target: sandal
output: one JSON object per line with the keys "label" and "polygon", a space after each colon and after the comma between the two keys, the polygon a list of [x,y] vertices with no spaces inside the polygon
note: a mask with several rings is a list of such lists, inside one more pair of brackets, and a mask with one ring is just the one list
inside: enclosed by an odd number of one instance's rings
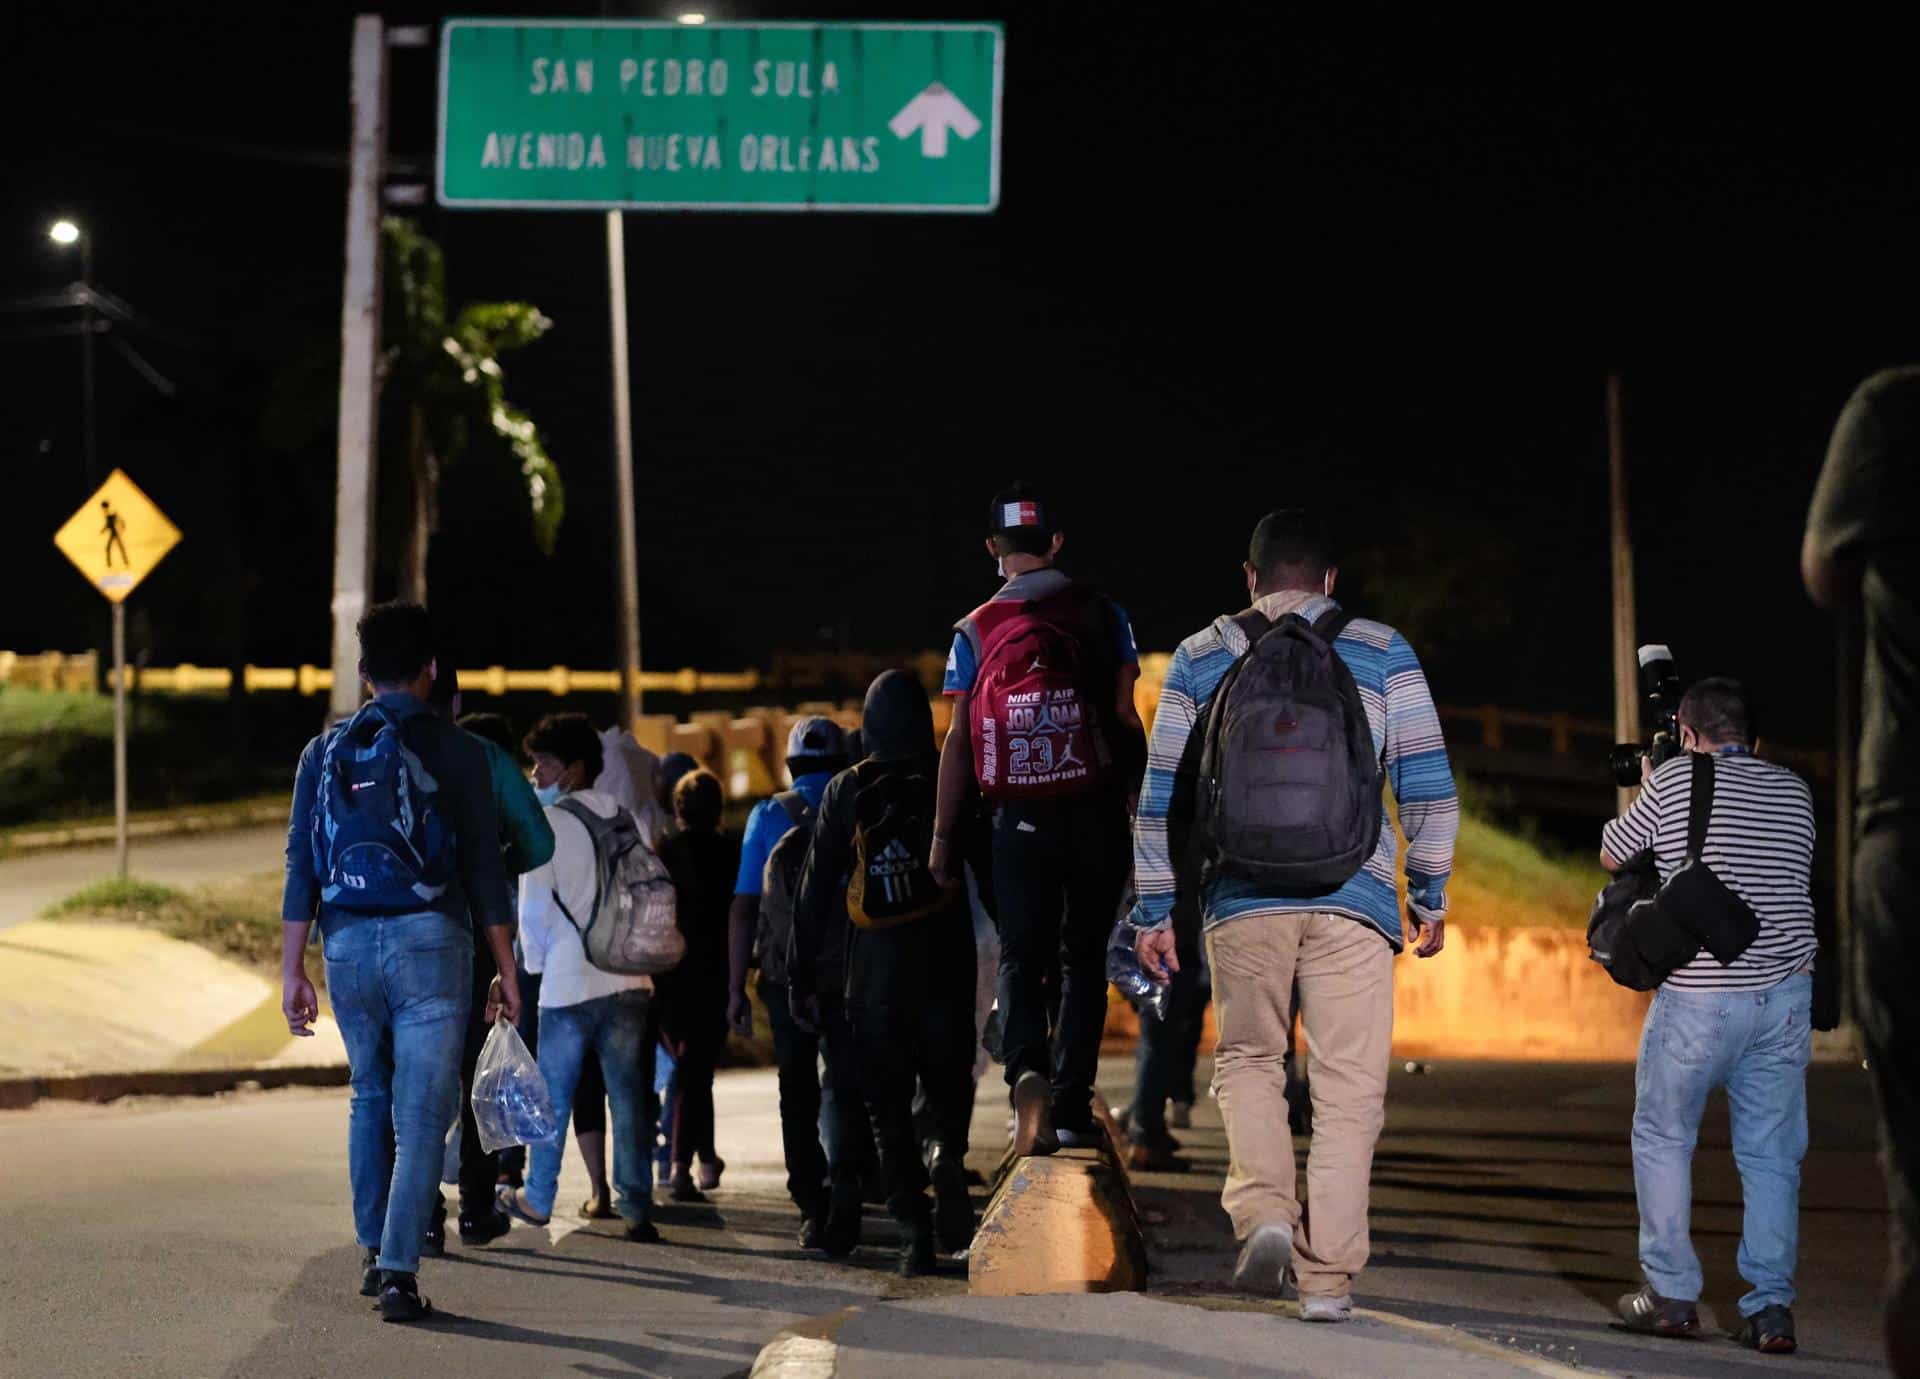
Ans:
{"label": "sandal", "polygon": [[617,1219],[618,1213],[612,1208],[608,1192],[603,1190],[594,1193],[582,1203],[578,1213],[583,1219],[594,1220]]}
{"label": "sandal", "polygon": [[550,1217],[537,1217],[526,1207],[522,1189],[502,1188],[496,1195],[496,1207],[515,1219],[532,1226],[544,1227],[550,1224]]}

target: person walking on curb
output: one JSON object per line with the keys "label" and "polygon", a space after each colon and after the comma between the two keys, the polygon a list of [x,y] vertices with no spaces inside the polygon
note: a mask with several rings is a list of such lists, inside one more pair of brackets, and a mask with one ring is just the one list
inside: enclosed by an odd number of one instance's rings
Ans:
{"label": "person walking on curb", "polygon": [[[1048,1154],[1063,1145],[1096,1145],[1103,1134],[1092,1112],[1091,1099],[1106,1011],[1105,948],[1129,878],[1128,815],[1145,753],[1132,695],[1139,660],[1125,613],[1111,600],[1054,568],[1066,536],[1053,504],[1024,482],[994,496],[988,515],[986,547],[1006,581],[994,597],[958,623],[942,688],[952,702],[952,724],[943,747],[930,870],[940,885],[958,886],[965,847],[957,833],[976,789],[991,807],[991,888],[1000,929],[1000,1048],[1015,1114],[1015,1154]],[[1058,992],[1057,1028],[1050,1034],[1048,989]]]}
{"label": "person walking on curb", "polygon": [[318,999],[306,972],[304,953],[314,923],[320,926],[331,1005],[348,1051],[353,1092],[349,1131],[349,1165],[357,1240],[364,1250],[361,1288],[388,1321],[411,1322],[431,1309],[417,1285],[418,1262],[438,1191],[445,1136],[455,1108],[470,1005],[475,929],[484,936],[498,972],[491,999],[510,1021],[520,1013],[500,838],[487,757],[478,740],[433,713],[428,703],[436,670],[433,629],[425,608],[392,602],[372,608],[359,620],[360,672],[374,695],[352,718],[310,741],[300,759],[290,817],[283,902],[283,1009],[291,1034],[311,1037]]}
{"label": "person walking on curb", "polygon": [[[1137,954],[1145,970],[1164,981],[1176,973],[1175,899],[1194,896],[1211,969],[1218,1030],[1214,1084],[1232,1155],[1222,1200],[1241,1245],[1235,1286],[1275,1294],[1291,1279],[1308,1322],[1344,1322],[1352,1316],[1352,1286],[1369,1256],[1368,1193],[1372,1156],[1382,1126],[1392,1030],[1392,962],[1405,941],[1396,893],[1397,844],[1381,798],[1382,778],[1392,789],[1406,839],[1407,914],[1422,958],[1440,953],[1459,808],[1437,715],[1418,660],[1402,635],[1382,623],[1349,617],[1332,598],[1338,573],[1323,523],[1302,509],[1286,509],[1260,519],[1243,568],[1253,607],[1215,620],[1180,645],[1171,660],[1155,717],[1135,836]],[[1313,1063],[1314,1134],[1307,1166],[1308,1202],[1298,1192],[1285,1073],[1296,992]]]}

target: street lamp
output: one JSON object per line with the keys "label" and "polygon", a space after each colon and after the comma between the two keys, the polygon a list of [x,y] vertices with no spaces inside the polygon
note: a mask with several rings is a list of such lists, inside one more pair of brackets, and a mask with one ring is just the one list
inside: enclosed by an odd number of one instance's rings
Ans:
{"label": "street lamp", "polygon": [[92,279],[91,236],[83,234],[76,222],[64,218],[51,225],[48,234],[54,243],[65,248],[79,244],[81,259],[81,314],[83,389],[83,449],[89,488],[98,485],[95,416],[94,302]]}
{"label": "street lamp", "polygon": [[682,12],[677,17],[677,22],[685,26],[696,26],[703,25],[708,21],[705,13],[696,11]]}

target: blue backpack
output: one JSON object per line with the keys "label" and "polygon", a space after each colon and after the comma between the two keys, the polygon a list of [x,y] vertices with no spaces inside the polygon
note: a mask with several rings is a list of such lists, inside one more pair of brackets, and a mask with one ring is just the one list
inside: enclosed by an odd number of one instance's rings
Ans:
{"label": "blue backpack", "polygon": [[427,908],[447,890],[455,871],[454,834],[437,802],[438,784],[402,739],[403,720],[375,701],[367,704],[329,738],[323,752],[321,777],[313,820],[313,848],[323,903],[345,910],[379,913],[402,913]]}

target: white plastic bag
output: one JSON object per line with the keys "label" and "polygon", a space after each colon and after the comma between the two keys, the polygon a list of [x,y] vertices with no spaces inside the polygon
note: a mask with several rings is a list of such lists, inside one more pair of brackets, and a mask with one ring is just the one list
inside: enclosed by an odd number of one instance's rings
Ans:
{"label": "white plastic bag", "polygon": [[477,1062],[471,1099],[482,1148],[489,1153],[516,1145],[552,1142],[559,1130],[547,1086],[537,1064],[514,1027],[503,1018],[498,1020],[487,1038]]}

